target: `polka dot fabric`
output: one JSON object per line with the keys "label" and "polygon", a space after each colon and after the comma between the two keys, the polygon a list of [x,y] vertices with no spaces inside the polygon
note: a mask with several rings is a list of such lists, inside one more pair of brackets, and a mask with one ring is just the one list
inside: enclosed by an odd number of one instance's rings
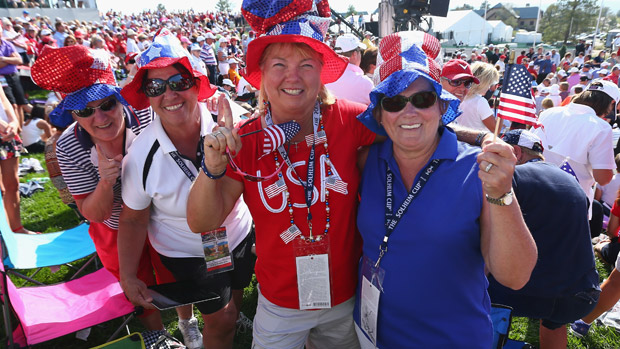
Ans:
{"label": "polka dot fabric", "polygon": [[460,115],[459,107],[460,101],[454,96],[448,92],[443,90],[439,80],[441,69],[440,65],[437,61],[441,48],[438,40],[427,33],[415,31],[392,33],[381,40],[377,57],[377,67],[375,71],[374,78],[376,85],[370,95],[371,102],[366,111],[357,117],[364,125],[377,134],[387,136],[385,130],[376,120],[373,115],[373,111],[376,107],[380,107],[380,101],[383,96],[392,97],[401,93],[417,79],[421,77],[428,80],[441,100],[448,102],[448,107],[441,120],[444,125],[450,123]]}
{"label": "polka dot fabric", "polygon": [[31,68],[31,73],[33,81],[40,87],[44,89],[69,94],[96,83],[117,85],[110,64],[109,54],[105,51],[91,50],[81,45],[74,45],[74,46],[59,48],[46,48]]}
{"label": "polka dot fabric", "polygon": [[252,86],[260,89],[261,75],[259,62],[265,48],[271,43],[295,42],[307,44],[315,51],[321,54],[323,58],[323,67],[321,79],[324,84],[336,81],[342,75],[348,63],[347,59],[337,54],[328,46],[323,43],[324,37],[328,30],[331,19],[331,13],[327,0],[245,0],[242,5],[242,13],[254,31],[262,35],[249,43],[246,59],[246,67],[241,73]]}
{"label": "polka dot fabric", "polygon": [[67,95],[50,114],[50,119],[53,124],[59,127],[67,127],[74,121],[71,112],[73,110],[80,110],[85,108],[89,102],[103,99],[112,95],[122,104],[127,106],[129,105],[125,99],[121,96],[119,87],[114,86],[107,84],[95,84]]}

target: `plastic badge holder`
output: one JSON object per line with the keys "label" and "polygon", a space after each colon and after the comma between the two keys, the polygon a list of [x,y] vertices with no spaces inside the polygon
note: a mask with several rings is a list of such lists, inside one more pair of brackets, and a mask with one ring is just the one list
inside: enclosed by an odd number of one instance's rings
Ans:
{"label": "plastic badge holder", "polygon": [[219,300],[220,296],[213,292],[205,290],[193,281],[183,281],[178,282],[149,286],[148,289],[149,294],[153,299],[151,303],[159,310],[165,310],[185,305],[211,301]]}

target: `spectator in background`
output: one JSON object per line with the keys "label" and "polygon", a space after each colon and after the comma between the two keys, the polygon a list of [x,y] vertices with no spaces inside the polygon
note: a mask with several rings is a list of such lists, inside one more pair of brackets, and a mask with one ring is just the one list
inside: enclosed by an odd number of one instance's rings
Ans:
{"label": "spectator in background", "polygon": [[562,101],[562,97],[560,95],[560,86],[556,84],[554,84],[549,87],[549,90],[550,94],[548,98],[552,100],[553,104],[553,107],[557,106],[561,106],[560,105]]}
{"label": "spectator in background", "polygon": [[566,82],[560,82],[559,86],[560,90],[559,96],[563,102],[569,95],[569,84]]}
{"label": "spectator in background", "polygon": [[488,292],[492,302],[513,307],[513,315],[540,319],[540,348],[567,348],[566,324],[576,320],[588,313],[594,308],[599,296],[598,277],[590,241],[587,210],[588,202],[586,195],[572,176],[553,165],[545,162],[542,140],[527,130],[511,130],[502,137],[504,141],[512,145],[517,159],[517,164],[513,177],[513,188],[526,224],[534,239],[538,250],[538,259],[527,284],[519,290],[512,290],[502,285],[490,275]]}
{"label": "spectator in background", "polygon": [[44,151],[45,143],[52,135],[53,130],[50,124],[45,119],[44,108],[40,107],[34,107],[31,113],[26,115],[25,121],[20,134],[24,146],[29,153],[39,153]]}
{"label": "spectator in background", "polygon": [[585,56],[584,52],[579,52],[579,53],[572,62],[573,66],[575,64],[578,66],[576,67],[581,67],[585,62]]}
{"label": "spectator in background", "polygon": [[572,67],[568,70],[569,76],[567,77],[567,81],[569,85],[569,89],[573,89],[571,88],[579,83],[580,79],[580,75],[579,70],[577,67]]}
{"label": "spectator in background", "polygon": [[126,53],[133,53],[135,52],[139,54],[140,50],[137,43],[135,39],[136,39],[137,33],[132,29],[128,29],[126,34],[127,38],[126,43]]}
{"label": "spectator in background", "polygon": [[77,44],[76,38],[72,35],[68,35],[65,39],[63,44],[63,48],[64,47],[72,46]]}
{"label": "spectator in background", "polygon": [[21,26],[15,26],[19,28],[16,32],[13,25],[8,18],[2,18],[2,27],[3,29],[2,38],[10,42],[14,45],[16,51],[20,56],[22,58],[23,64],[28,65],[30,62],[29,58],[26,52],[27,48],[27,43],[25,37],[22,35]]}
{"label": "spectator in background", "polygon": [[241,74],[240,76],[238,70],[239,62],[234,58],[232,58],[228,60],[228,67],[229,65],[228,72],[228,77],[232,82],[235,86],[233,87],[236,89],[238,84],[241,79]]}
{"label": "spectator in background", "polygon": [[[375,48],[376,47],[373,43],[372,40],[373,35],[372,32],[368,31],[367,30],[364,34],[364,38],[362,42],[362,43],[366,45],[367,49]],[[375,55],[376,57],[376,54]]]}
{"label": "spectator in background", "polygon": [[[611,52],[610,57],[606,62],[607,62],[612,66],[616,65],[616,64],[620,63],[620,62],[617,57],[617,53],[615,52]],[[619,39],[620,39],[620,37],[616,37]]]}
{"label": "spectator in background", "polygon": [[594,65],[594,67],[600,68],[601,67],[601,63],[605,61],[606,52],[605,50],[601,50],[597,56],[593,59]]}
{"label": "spectator in background", "polygon": [[362,55],[360,66],[366,76],[373,80],[373,76],[375,71],[377,55],[378,51],[377,47],[373,46],[367,48]]}
{"label": "spectator in background", "polygon": [[82,45],[88,47],[90,47],[90,42],[87,40],[83,40],[85,39],[85,35],[83,31],[78,29],[77,28],[74,32],[74,36],[77,44]]}
{"label": "spectator in background", "polygon": [[368,105],[370,102],[369,95],[374,85],[371,79],[364,75],[363,70],[359,67],[361,62],[362,54],[366,47],[355,35],[348,33],[337,37],[336,43],[335,52],[341,55],[349,58],[349,62],[345,71],[336,82],[324,85],[334,94],[335,97]]}
{"label": "spectator in background", "polygon": [[551,52],[551,60],[553,65],[553,69],[554,71],[560,66],[560,62],[561,58],[559,53],[555,50],[557,49],[552,49]]}
{"label": "spectator in background", "polygon": [[22,58],[16,51],[13,45],[0,35],[0,74],[4,76],[7,86],[3,86],[4,93],[16,111],[19,128],[23,124],[24,112],[31,113],[32,107],[26,99],[19,77],[17,66],[22,64]]}
{"label": "spectator in background", "polygon": [[191,45],[190,45],[189,49],[190,53],[190,62],[194,70],[198,71],[202,74],[208,77],[208,73],[205,64],[200,58],[201,47],[196,43],[195,43]]}
{"label": "spectator in background", "polygon": [[526,51],[521,51],[521,53],[516,59],[515,63],[518,64],[522,64],[522,62],[523,58],[527,57],[526,55]]}
{"label": "spectator in background", "polygon": [[473,75],[471,71],[470,65],[463,61],[458,59],[452,59],[443,66],[441,73],[440,81],[443,89],[451,93],[461,101],[464,100],[473,84],[480,84],[478,78]]}
{"label": "spectator in background", "polygon": [[499,83],[499,73],[493,66],[487,63],[475,62],[471,67],[472,74],[479,80],[479,83],[472,86],[460,106],[463,113],[460,117],[456,119],[456,123],[460,125],[478,130],[489,130],[493,133],[495,126],[495,119],[493,116],[493,111],[490,107],[488,101],[483,97],[492,85]]}
{"label": "spectator in background", "polygon": [[65,24],[61,21],[55,23],[55,32],[53,35],[53,37],[59,47],[63,47],[65,38],[67,36]]}
{"label": "spectator in background", "polygon": [[208,32],[205,37],[199,36],[197,39],[198,44],[202,45],[201,48],[200,58],[205,64],[208,72],[208,76],[211,84],[215,85],[217,82],[217,77],[218,73],[217,62],[215,51],[213,45],[215,37],[211,32]]}
{"label": "spectator in background", "polygon": [[[539,84],[541,84],[548,74],[551,73],[553,64],[551,61],[551,55],[548,51],[544,56],[538,56],[538,58],[534,61],[534,65],[538,66],[539,68],[537,77],[536,82]],[[542,48],[540,50],[542,53]]]}
{"label": "spectator in background", "polygon": [[613,82],[614,84],[618,85],[619,78],[620,74],[620,64],[616,64],[616,65],[612,67],[610,74],[603,79],[604,80]]}

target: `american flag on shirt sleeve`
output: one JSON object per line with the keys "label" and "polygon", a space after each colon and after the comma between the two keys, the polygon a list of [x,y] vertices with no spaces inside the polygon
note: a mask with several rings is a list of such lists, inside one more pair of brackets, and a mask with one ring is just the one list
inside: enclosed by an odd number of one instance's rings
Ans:
{"label": "american flag on shirt sleeve", "polygon": [[506,120],[532,125],[536,128],[540,126],[536,113],[536,105],[531,93],[531,76],[523,65],[511,64],[505,72],[503,86],[501,92],[497,116]]}

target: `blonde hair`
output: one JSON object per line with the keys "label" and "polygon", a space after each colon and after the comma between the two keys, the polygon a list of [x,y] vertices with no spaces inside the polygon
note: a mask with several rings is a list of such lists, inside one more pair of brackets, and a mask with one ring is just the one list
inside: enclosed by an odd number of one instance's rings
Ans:
{"label": "blonde hair", "polygon": [[498,83],[499,79],[499,73],[494,67],[494,66],[488,63],[476,62],[471,65],[472,74],[480,80],[479,84],[473,84],[466,96],[465,99],[473,98],[477,95],[484,95],[491,85]]}
{"label": "blonde hair", "polygon": [[553,100],[549,98],[545,98],[544,100],[543,98],[541,105],[543,109],[548,109],[554,107],[554,105]]}
{"label": "blonde hair", "polygon": [[[317,59],[323,66],[323,56],[318,52],[314,50],[304,43],[288,42],[284,42],[282,43],[274,43],[267,46],[264,50],[259,61],[259,66],[262,72],[263,66],[266,60],[272,53],[288,49],[304,58],[310,58]],[[335,98],[322,82],[318,93],[317,100],[323,105],[331,105],[335,103]],[[258,99],[258,107],[260,112],[264,114],[267,105],[269,101],[265,89],[265,80],[261,78],[261,84]]]}

